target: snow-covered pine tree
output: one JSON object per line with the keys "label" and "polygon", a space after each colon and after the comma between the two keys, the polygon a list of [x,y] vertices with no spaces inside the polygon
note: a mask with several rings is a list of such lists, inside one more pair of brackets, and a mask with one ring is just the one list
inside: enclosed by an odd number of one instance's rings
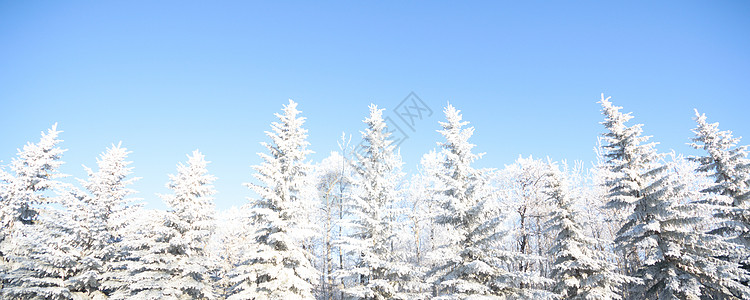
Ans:
{"label": "snow-covered pine tree", "polygon": [[603,124],[608,131],[602,134],[605,143],[603,147],[606,164],[614,176],[606,184],[610,189],[610,200],[607,205],[610,209],[630,210],[641,196],[640,192],[648,182],[643,173],[658,166],[657,162],[660,157],[656,154],[655,147],[656,143],[646,143],[652,136],[642,136],[642,124],[638,124],[628,127],[625,123],[634,117],[629,113],[620,113],[621,107],[614,106],[611,101],[602,94],[601,102],[602,108],[602,113],[605,117]]}
{"label": "snow-covered pine tree", "polygon": [[[628,127],[625,123],[633,118],[632,114],[619,112],[622,107],[614,106],[609,97],[605,98],[602,93],[601,99],[602,113],[605,117],[605,121],[601,122],[608,131],[602,134],[605,143],[602,147],[605,160],[604,167],[609,176],[604,184],[609,191],[608,198],[605,208],[617,211],[624,211],[626,216],[632,212],[635,203],[643,197],[642,192],[649,184],[654,175],[646,172],[659,166],[657,162],[660,158],[656,153],[655,147],[656,143],[646,143],[651,137],[642,135],[642,124],[636,124]],[[634,251],[623,248],[625,244],[629,243],[628,238],[618,233],[617,244],[620,251],[627,275],[633,275],[640,262]],[[619,231],[622,232],[626,230],[627,220],[611,220],[617,224],[624,224]],[[613,213],[612,216],[618,216],[621,214]]]}
{"label": "snow-covered pine tree", "polygon": [[131,276],[129,287],[131,297],[148,299],[155,296],[161,299],[214,299],[211,280],[207,275],[210,269],[208,256],[205,250],[213,228],[214,216],[213,196],[215,192],[212,184],[215,179],[206,169],[207,162],[203,154],[196,150],[188,158],[187,164],[178,163],[176,175],[169,175],[170,180],[166,185],[173,193],[161,196],[170,209],[150,222],[154,229],[143,238],[136,238],[132,245],[131,256],[138,261],[127,265]]}
{"label": "snow-covered pine tree", "polygon": [[355,169],[359,175],[358,192],[354,196],[351,211],[354,217],[350,225],[351,235],[345,239],[345,248],[351,257],[357,257],[356,266],[349,270],[344,270],[338,274],[338,278],[349,278],[354,284],[343,291],[349,299],[402,299],[407,298],[411,289],[410,285],[417,275],[395,248],[398,243],[396,231],[398,224],[399,212],[396,207],[401,196],[399,188],[402,183],[404,174],[401,170],[403,164],[400,155],[396,152],[385,122],[382,116],[383,110],[372,104],[369,106],[370,114],[364,121],[368,126],[362,133],[363,137],[362,152],[356,154]]}
{"label": "snow-covered pine tree", "polygon": [[503,214],[497,203],[491,186],[482,171],[474,169],[470,164],[481,156],[470,152],[475,145],[468,142],[474,131],[474,127],[462,128],[469,123],[462,120],[462,115],[451,104],[444,109],[447,122],[440,122],[443,129],[438,131],[445,137],[445,142],[440,143],[445,159],[443,167],[444,174],[438,175],[445,189],[438,194],[442,199],[438,200],[443,206],[440,214],[436,216],[435,222],[444,226],[454,235],[454,240],[438,248],[432,256],[442,258],[428,274],[437,286],[439,299],[464,299],[474,297],[540,297],[547,296],[545,292],[521,286],[521,282],[529,285],[547,283],[545,279],[526,273],[513,274],[502,268],[502,264],[514,264],[526,259],[522,254],[509,251],[500,250],[500,244],[506,233],[502,230]]}
{"label": "snow-covered pine tree", "polygon": [[716,216],[719,220],[723,220],[714,233],[732,237],[733,241],[743,246],[744,251],[738,259],[750,270],[750,200],[750,161],[747,157],[747,145],[737,146],[741,138],[733,138],[731,131],[719,131],[717,123],[707,123],[705,114],[700,114],[695,110],[697,126],[693,131],[695,135],[691,147],[707,152],[704,156],[689,158],[699,164],[697,172],[713,179],[713,184],[701,191],[705,198],[716,198],[712,202],[719,207]]}
{"label": "snow-covered pine tree", "polygon": [[207,167],[208,162],[200,151],[196,150],[188,158],[187,165],[177,164],[177,174],[169,176],[170,181],[166,186],[174,192],[172,194],[160,195],[170,208],[170,227],[174,228],[179,234],[177,239],[170,242],[177,257],[177,273],[173,275],[173,279],[179,287],[183,294],[193,298],[206,298],[210,299],[214,297],[211,281],[207,274],[213,266],[208,265],[208,255],[205,250],[214,227],[214,206],[213,197],[215,193],[213,183],[217,178],[208,172]]}
{"label": "snow-covered pine tree", "polygon": [[[20,224],[32,225],[38,214],[37,206],[51,203],[51,199],[45,192],[50,191],[59,186],[58,179],[67,176],[59,173],[57,170],[63,163],[60,159],[65,150],[58,147],[59,140],[58,136],[62,131],[56,130],[58,124],[54,124],[46,133],[42,132],[41,140],[37,144],[29,143],[24,146],[22,150],[18,150],[17,157],[13,159],[9,166],[10,172],[0,169],[0,179],[3,185],[1,198],[2,204],[0,211],[0,246],[6,246],[12,248],[11,241],[5,238],[12,234]],[[12,249],[0,248],[0,256]]]}
{"label": "snow-covered pine tree", "polygon": [[304,118],[298,116],[297,104],[291,100],[283,109],[283,114],[276,114],[280,121],[272,123],[272,131],[267,133],[272,143],[263,143],[270,153],[258,153],[264,162],[254,168],[258,173],[254,175],[262,184],[246,184],[261,197],[252,201],[251,220],[256,229],[253,239],[255,244],[252,250],[247,252],[240,271],[233,277],[234,287],[233,295],[228,299],[311,299],[313,286],[317,283],[318,275],[311,262],[312,256],[308,249],[303,247],[303,242],[313,234],[313,227],[309,218],[311,199],[312,185],[309,180],[310,165],[304,160],[311,151],[307,149],[307,130],[303,128]]}
{"label": "snow-covered pine tree", "polygon": [[[40,218],[40,212],[46,205],[61,201],[59,197],[55,197],[52,192],[60,192],[61,184],[58,179],[67,176],[58,172],[58,168],[62,165],[61,156],[66,150],[59,148],[58,130],[55,123],[46,133],[42,133],[41,139],[37,144],[29,143],[20,150],[9,166],[10,172],[0,169],[0,179],[3,184],[0,209],[0,272],[3,296],[8,298],[45,297],[52,299],[69,297],[70,293],[65,286],[65,280],[71,270],[71,262],[70,248],[63,245],[59,247],[44,247],[54,246],[57,241],[65,236],[65,232],[59,228],[53,228],[54,222],[42,222],[50,218]],[[50,215],[57,214],[57,210],[49,210]]]}
{"label": "snow-covered pine tree", "polygon": [[547,188],[547,194],[553,201],[556,209],[552,211],[551,218],[546,222],[547,231],[555,236],[553,243],[549,250],[549,256],[552,262],[551,278],[555,281],[554,291],[561,299],[599,299],[603,300],[616,299],[621,299],[620,287],[625,283],[635,281],[637,279],[617,273],[615,265],[607,260],[608,253],[597,249],[598,243],[594,238],[586,236],[581,217],[567,184],[567,176],[554,166],[550,166],[553,170],[553,175]]}
{"label": "snow-covered pine tree", "polygon": [[128,187],[140,178],[129,178],[132,172],[131,162],[125,160],[130,152],[119,143],[108,148],[97,159],[98,170],[94,171],[88,167],[84,167],[88,176],[87,180],[78,180],[88,193],[75,190],[70,195],[67,206],[72,215],[71,233],[76,237],[72,240],[72,245],[78,249],[80,257],[75,268],[73,277],[68,280],[68,286],[77,297],[93,299],[103,298],[112,291],[119,288],[123,288],[124,278],[116,278],[119,271],[116,266],[121,258],[123,251],[121,244],[122,233],[120,232],[130,218],[134,207],[132,203],[135,199],[129,198],[136,191]]}

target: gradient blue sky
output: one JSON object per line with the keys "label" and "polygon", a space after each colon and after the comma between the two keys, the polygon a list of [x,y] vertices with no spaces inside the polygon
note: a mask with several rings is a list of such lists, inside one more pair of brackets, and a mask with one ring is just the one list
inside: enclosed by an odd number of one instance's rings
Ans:
{"label": "gradient blue sky", "polygon": [[131,150],[136,174],[143,178],[135,187],[151,207],[165,207],[154,194],[166,192],[167,175],[197,147],[212,161],[208,169],[218,177],[216,202],[219,209],[244,204],[251,192],[240,184],[251,180],[251,165],[258,164],[264,133],[287,99],[295,99],[307,120],[315,162],[337,148],[336,140],[343,130],[358,137],[370,102],[391,110],[413,90],[436,113],[418,122],[401,149],[408,170],[414,170],[422,154],[435,147],[441,109],[450,100],[477,129],[473,141],[485,155],[478,166],[501,168],[521,155],[592,162],[597,134],[602,133],[598,101],[602,91],[634,115],[664,151],[692,152],[685,144],[691,136],[693,108],[697,108],[738,135],[750,136],[750,3],[746,1],[557,1],[553,3],[530,1],[456,3],[452,2],[356,1],[340,2],[242,1],[0,1],[0,160],[7,164],[24,143],[38,140],[40,132],[58,121],[67,151],[63,172],[84,177],[81,164],[94,166],[97,155],[112,143],[120,141]]}

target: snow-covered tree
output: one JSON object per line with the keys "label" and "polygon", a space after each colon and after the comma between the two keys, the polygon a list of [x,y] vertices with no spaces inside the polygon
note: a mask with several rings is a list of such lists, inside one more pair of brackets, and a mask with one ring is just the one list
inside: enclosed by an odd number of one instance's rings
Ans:
{"label": "snow-covered tree", "polygon": [[[345,205],[350,197],[351,187],[354,182],[354,173],[349,160],[338,152],[334,152],[315,166],[315,185],[317,189],[320,203],[320,213],[317,218],[321,224],[322,234],[320,238],[319,256],[321,275],[321,283],[320,296],[324,299],[332,299],[339,295],[342,285],[335,281],[334,273],[344,268],[344,255],[338,242],[343,234],[342,224],[349,215]],[[346,140],[342,139],[341,150],[346,152]]]}
{"label": "snow-covered tree", "polygon": [[2,198],[4,202],[3,208],[2,221],[3,228],[7,230],[12,228],[17,223],[32,224],[38,214],[34,206],[52,203],[44,192],[59,186],[58,179],[67,176],[59,173],[57,169],[64,163],[60,160],[62,155],[66,150],[59,148],[57,144],[61,142],[57,137],[62,131],[57,131],[57,124],[54,124],[46,133],[42,132],[41,140],[37,144],[29,143],[18,151],[17,157],[13,159],[10,165],[10,173],[0,169],[4,186]]}
{"label": "snow-covered tree", "polygon": [[447,141],[438,144],[442,147],[445,160],[443,166],[443,173],[439,177],[444,187],[438,196],[442,198],[439,202],[443,205],[441,212],[436,218],[435,222],[445,226],[455,239],[438,248],[433,256],[442,258],[430,272],[430,276],[437,286],[439,298],[452,299],[461,299],[475,297],[498,297],[502,296],[539,297],[546,295],[543,291],[534,290],[527,285],[545,283],[545,280],[531,274],[519,272],[511,273],[501,265],[516,263],[527,259],[522,254],[503,250],[499,246],[506,233],[502,228],[503,214],[494,196],[495,194],[484,173],[472,167],[471,163],[481,156],[470,152],[475,145],[468,142],[474,131],[473,127],[463,128],[468,122],[462,121],[461,113],[449,104],[444,110],[447,122],[440,122],[443,129],[439,131]]}
{"label": "snow-covered tree", "polygon": [[369,105],[370,114],[364,121],[368,127],[362,132],[363,140],[361,153],[356,153],[355,169],[360,179],[357,183],[359,192],[355,193],[351,203],[352,221],[348,226],[351,232],[349,237],[344,239],[344,247],[351,257],[356,257],[356,264],[353,268],[339,272],[338,277],[350,279],[354,284],[342,291],[350,298],[357,299],[406,299],[413,287],[409,286],[417,276],[396,248],[398,244],[397,235],[400,214],[397,208],[401,195],[399,190],[403,180],[402,163],[400,155],[396,152],[385,122],[382,116],[383,110],[374,105]]}
{"label": "snow-covered tree", "polygon": [[433,251],[440,245],[444,244],[447,239],[440,225],[436,224],[434,220],[439,213],[441,206],[436,197],[437,192],[443,190],[438,175],[442,173],[442,164],[444,160],[440,152],[433,150],[423,155],[420,161],[419,173],[413,175],[409,183],[409,187],[406,195],[407,215],[410,232],[412,236],[410,240],[413,264],[418,268],[428,270],[434,266],[428,254]]}
{"label": "snow-covered tree", "polygon": [[440,226],[434,222],[436,216],[440,214],[442,206],[437,195],[439,192],[444,190],[439,175],[444,173],[443,168],[444,157],[442,156],[442,152],[433,150],[423,155],[420,161],[420,172],[412,177],[409,197],[413,208],[409,214],[410,219],[414,228],[415,240],[415,257],[417,265],[429,268],[435,267],[430,259],[427,259],[428,254],[435,251],[438,246],[443,245],[448,238]]}
{"label": "snow-covered tree", "polygon": [[219,212],[216,219],[215,231],[212,235],[208,247],[209,261],[219,267],[212,273],[216,280],[214,285],[218,299],[225,299],[231,295],[232,291],[232,284],[231,280],[238,268],[242,262],[241,258],[244,251],[251,251],[250,247],[254,245],[251,239],[250,233],[254,232],[252,225],[248,219],[249,203],[238,208],[233,207],[225,211]]}
{"label": "snow-covered tree", "polygon": [[51,222],[49,217],[58,211],[49,209],[50,214],[40,219],[40,212],[50,204],[61,201],[53,192],[60,189],[62,185],[58,179],[67,176],[58,172],[58,168],[63,164],[61,157],[65,150],[58,147],[60,133],[54,124],[46,133],[42,133],[41,140],[37,143],[29,143],[19,150],[16,158],[12,160],[8,171],[0,169],[0,178],[2,182],[0,212],[0,274],[2,278],[3,296],[9,298],[21,298],[44,297],[52,299],[69,297],[69,292],[65,286],[65,281],[71,269],[71,247],[67,245],[56,245],[65,235],[64,230],[53,226],[56,222]]}
{"label": "snow-covered tree", "polygon": [[215,192],[212,184],[216,177],[209,174],[206,167],[207,163],[203,154],[196,150],[188,158],[187,164],[178,163],[176,175],[169,175],[170,180],[166,185],[173,193],[161,196],[170,209],[150,223],[154,229],[136,244],[131,253],[138,260],[127,267],[131,275],[129,286],[131,297],[149,299],[156,297],[160,299],[181,299],[185,297],[195,299],[214,299],[211,280],[207,275],[210,269],[208,256],[205,250],[213,228],[214,216],[213,196]]}
{"label": "snow-covered tree", "polygon": [[205,250],[212,232],[214,223],[214,207],[213,196],[215,192],[213,184],[217,177],[209,174],[207,167],[208,162],[200,151],[196,150],[188,158],[187,165],[179,164],[175,175],[170,175],[170,181],[167,186],[174,193],[161,196],[171,209],[172,217],[169,221],[171,226],[179,233],[179,239],[170,242],[179,255],[177,260],[178,268],[178,273],[173,275],[183,294],[195,298],[214,298],[210,280],[207,276],[208,270],[213,267],[208,265],[207,254]]}
{"label": "snow-covered tree", "polygon": [[716,216],[719,220],[723,220],[714,233],[732,237],[733,241],[743,246],[744,252],[737,258],[747,267],[750,263],[750,221],[750,180],[750,161],[747,157],[747,145],[738,146],[740,139],[733,137],[731,131],[719,131],[717,123],[707,123],[705,114],[700,114],[695,110],[697,126],[693,131],[696,135],[693,139],[692,147],[706,152],[704,156],[690,158],[699,164],[696,171],[712,179],[714,183],[701,191],[708,200],[719,207]]}
{"label": "snow-covered tree", "polygon": [[[515,242],[515,250],[525,255],[533,255],[541,258],[548,252],[553,239],[552,235],[544,230],[544,225],[550,214],[550,209],[554,206],[547,193],[548,186],[554,181],[552,163],[530,157],[526,158],[519,157],[514,164],[507,166],[501,173],[500,185],[503,191],[503,204],[509,208],[512,213],[509,217],[513,224],[512,231]],[[517,265],[514,269],[520,272],[526,272],[535,273],[543,277],[549,277],[550,260],[535,259],[526,261]]]}
{"label": "snow-covered tree", "polygon": [[120,144],[108,148],[97,160],[98,170],[94,172],[91,168],[84,167],[88,175],[87,180],[78,180],[87,192],[74,190],[68,197],[67,206],[72,216],[71,232],[75,238],[72,243],[79,252],[79,258],[72,277],[68,281],[68,286],[77,297],[92,298],[103,298],[112,291],[122,287],[124,278],[116,278],[118,271],[116,266],[123,253],[121,245],[122,229],[129,221],[134,207],[133,200],[128,197],[136,192],[128,187],[139,178],[129,178],[132,172],[131,162],[126,161],[129,151]]}
{"label": "snow-covered tree", "polygon": [[[438,192],[444,190],[438,177],[442,172],[442,166],[444,159],[439,151],[432,150],[423,155],[420,161],[419,173],[413,175],[404,192],[404,200],[402,206],[405,213],[404,218],[407,223],[401,226],[401,230],[398,231],[402,247],[408,262],[418,274],[425,274],[435,266],[436,259],[430,255],[438,248],[451,240],[450,233],[444,230],[444,226],[435,223],[435,217],[440,214],[442,208],[438,200]],[[413,291],[410,296],[413,299],[426,299],[431,295],[433,286],[422,276],[412,281]]]}
{"label": "snow-covered tree", "polygon": [[254,168],[258,173],[254,175],[262,184],[246,184],[261,197],[252,201],[251,220],[256,229],[253,239],[255,244],[252,250],[247,252],[241,270],[233,277],[234,293],[229,299],[309,299],[313,297],[312,290],[318,279],[318,273],[311,264],[312,257],[310,250],[302,245],[313,233],[313,226],[310,221],[309,213],[312,205],[312,185],[309,180],[310,165],[304,160],[311,151],[307,149],[307,130],[303,128],[304,118],[298,116],[297,103],[290,101],[283,109],[283,114],[276,114],[280,121],[272,123],[272,131],[267,133],[272,143],[263,143],[270,153],[258,153],[264,162]]}
{"label": "snow-covered tree", "polygon": [[635,279],[616,272],[616,266],[607,260],[608,253],[598,249],[599,243],[593,238],[586,235],[582,222],[583,220],[569,189],[566,176],[555,167],[553,167],[553,175],[546,192],[553,201],[556,207],[546,224],[548,232],[556,236],[549,250],[549,256],[552,262],[551,278],[555,281],[554,291],[563,299],[621,299],[620,286],[627,282],[635,281]]}
{"label": "snow-covered tree", "polygon": [[[608,197],[609,199],[605,207],[625,214],[613,213],[612,216],[626,216],[632,213],[635,203],[643,198],[642,192],[654,178],[654,174],[648,172],[660,166],[657,161],[662,157],[656,154],[655,143],[647,143],[651,136],[642,136],[642,124],[627,126],[626,123],[633,118],[632,114],[619,112],[622,107],[614,106],[609,97],[605,98],[603,94],[600,102],[605,119],[602,123],[607,130],[602,135],[604,139],[603,154],[605,160],[604,167],[609,176],[604,184],[609,191]],[[631,249],[624,248],[624,245],[630,243],[628,236],[622,235],[631,225],[626,218],[622,220],[611,220],[617,224],[624,224],[618,231],[616,242],[623,260],[626,274],[633,275],[637,267],[640,263],[639,259]]]}
{"label": "snow-covered tree", "polygon": [[[54,124],[46,133],[42,132],[41,140],[37,143],[29,143],[17,151],[17,157],[13,159],[9,166],[10,172],[0,169],[0,180],[2,180],[2,206],[0,210],[0,243],[5,246],[12,247],[6,239],[20,224],[31,225],[38,215],[38,206],[51,203],[51,199],[45,192],[50,191],[59,185],[58,179],[66,176],[56,171],[63,163],[60,159],[65,150],[58,147],[59,140],[58,135],[62,132],[57,130],[57,124]],[[7,253],[12,249],[0,248],[0,253]]]}

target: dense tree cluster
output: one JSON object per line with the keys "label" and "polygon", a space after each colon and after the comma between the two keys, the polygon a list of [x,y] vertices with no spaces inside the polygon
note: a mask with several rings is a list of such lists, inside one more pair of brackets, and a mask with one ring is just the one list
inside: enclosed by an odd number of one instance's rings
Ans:
{"label": "dense tree cluster", "polygon": [[318,163],[310,162],[306,128],[296,103],[290,100],[271,126],[261,163],[253,168],[256,182],[245,184],[259,196],[242,207],[216,213],[213,201],[215,177],[208,172],[205,156],[196,149],[166,182],[170,194],[160,195],[168,210],[146,210],[133,195],[133,170],[127,157],[130,152],[119,143],[106,149],[96,161],[97,169],[85,168],[87,178],[72,181],[59,172],[64,152],[56,125],[42,134],[41,141],[25,145],[11,162],[0,169],[0,296],[4,299],[534,299],[750,299],[750,165],[747,150],[730,131],[722,131],[697,111],[690,145],[703,155],[686,158],[674,153],[659,153],[639,124],[627,124],[633,117],[602,96],[603,132],[597,152],[599,160],[593,167],[524,157],[501,169],[480,169],[473,165],[482,155],[469,140],[475,131],[452,104],[446,105],[437,149],[423,156],[418,173],[408,177],[380,108],[372,104],[364,121],[361,147],[351,147],[351,137],[342,136],[339,149]]}

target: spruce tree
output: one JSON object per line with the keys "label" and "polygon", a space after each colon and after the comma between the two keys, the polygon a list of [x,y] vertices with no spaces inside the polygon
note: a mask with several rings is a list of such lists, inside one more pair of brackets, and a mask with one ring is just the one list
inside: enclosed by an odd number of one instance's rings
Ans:
{"label": "spruce tree", "polygon": [[133,210],[136,206],[132,204],[133,199],[128,197],[136,192],[130,186],[139,178],[130,178],[132,171],[131,162],[125,160],[130,152],[120,144],[107,148],[97,160],[98,171],[85,167],[88,177],[86,181],[79,179],[80,184],[84,187],[85,192],[76,190],[70,194],[68,207],[73,216],[72,231],[75,237],[73,244],[80,252],[74,276],[68,280],[69,287],[78,297],[91,298],[102,298],[113,291],[122,287],[124,278],[117,278],[117,265],[123,254],[122,241],[122,229],[130,218]]}
{"label": "spruce tree", "polygon": [[599,242],[585,234],[580,213],[576,207],[576,202],[568,187],[566,176],[555,167],[551,166],[554,175],[547,192],[556,207],[546,225],[547,231],[555,235],[554,241],[549,250],[549,254],[552,264],[551,278],[556,282],[553,291],[563,299],[622,299],[620,288],[626,282],[637,282],[637,279],[617,273],[616,266],[608,260],[608,253],[597,249]]}
{"label": "spruce tree", "polygon": [[214,207],[213,196],[215,192],[213,183],[217,178],[208,172],[207,167],[208,162],[200,151],[196,150],[189,157],[186,165],[181,164],[177,165],[177,174],[169,176],[170,180],[167,186],[173,193],[161,196],[170,208],[170,215],[169,225],[178,232],[178,238],[170,241],[172,247],[178,248],[177,268],[177,272],[173,277],[173,281],[178,284],[183,294],[193,298],[214,298],[210,279],[207,274],[212,266],[208,265],[208,255],[205,251],[214,227]]}
{"label": "spruce tree", "polygon": [[57,123],[41,136],[39,143],[29,143],[20,150],[9,166],[9,172],[0,169],[0,177],[2,181],[0,213],[0,272],[3,298],[22,298],[45,297],[51,299],[64,299],[70,297],[70,292],[65,286],[65,279],[70,275],[75,258],[71,247],[64,242],[67,235],[66,228],[56,225],[61,222],[54,219],[65,220],[68,216],[55,209],[50,209],[45,217],[42,212],[49,204],[62,202],[62,197],[54,192],[62,192],[62,184],[58,179],[67,176],[58,172],[58,168],[62,165],[61,156],[66,150],[59,148],[59,144]]}
{"label": "spruce tree", "polygon": [[691,145],[694,149],[705,150],[705,156],[692,157],[690,159],[700,164],[695,171],[714,180],[713,184],[702,190],[703,197],[718,207],[716,216],[721,222],[713,232],[720,235],[730,237],[735,242],[743,246],[744,250],[737,259],[744,265],[746,269],[750,269],[750,226],[750,185],[750,161],[747,157],[747,145],[738,146],[740,139],[733,137],[731,131],[719,131],[717,123],[707,123],[705,114],[700,114],[695,109],[697,127],[692,131],[696,134]]}
{"label": "spruce tree", "polygon": [[166,185],[173,193],[161,196],[170,209],[166,212],[158,215],[147,224],[154,227],[140,229],[150,232],[139,238],[137,233],[131,242],[131,252],[134,262],[127,266],[131,276],[129,287],[131,296],[137,298],[149,298],[153,297],[177,299],[187,298],[198,299],[210,299],[214,298],[211,282],[209,277],[208,255],[205,251],[212,231],[214,218],[213,213],[214,209],[213,198],[215,192],[212,184],[215,179],[206,169],[207,162],[203,154],[196,150],[188,158],[187,164],[178,163],[177,174],[169,176],[170,180]]}
{"label": "spruce tree", "polygon": [[400,155],[396,152],[385,122],[382,116],[383,110],[374,105],[370,105],[370,115],[364,121],[368,126],[362,134],[364,139],[361,153],[356,153],[355,169],[360,177],[358,184],[359,193],[355,194],[351,208],[354,218],[349,227],[352,233],[346,241],[348,252],[352,257],[358,257],[355,268],[338,273],[339,278],[349,278],[354,282],[352,286],[343,290],[348,297],[354,299],[405,299],[410,289],[408,285],[416,275],[397,250],[398,240],[397,232],[399,212],[396,207],[400,199],[399,186],[402,182],[404,175],[401,170],[402,163]]}
{"label": "spruce tree", "polygon": [[[611,216],[627,216],[631,214],[635,205],[643,196],[642,192],[653,179],[654,174],[647,172],[660,166],[657,161],[661,158],[656,152],[655,147],[656,143],[647,143],[651,136],[643,136],[642,124],[627,126],[626,123],[633,118],[632,114],[619,112],[623,108],[613,105],[609,97],[605,98],[603,93],[600,102],[605,119],[602,123],[607,131],[602,134],[603,140],[604,172],[609,175],[604,183],[608,191],[608,200],[604,207],[614,211]],[[630,226],[627,219],[616,219],[611,221],[621,225],[615,240],[616,246],[623,261],[626,275],[633,275],[640,264],[640,258],[630,249],[625,248],[624,245],[629,243],[628,237],[621,234]]]}
{"label": "spruce tree", "polygon": [[312,233],[308,214],[311,204],[311,184],[309,180],[310,165],[304,160],[311,151],[307,149],[307,130],[303,128],[304,118],[298,116],[297,103],[290,100],[288,105],[284,106],[282,114],[276,114],[280,121],[272,123],[272,131],[267,133],[272,143],[262,143],[270,153],[258,153],[264,162],[253,168],[258,172],[255,176],[261,184],[246,184],[260,196],[252,202],[251,221],[257,231],[253,235],[254,246],[246,253],[240,272],[235,274],[233,295],[228,299],[311,299],[313,286],[317,282],[318,274],[311,263],[312,257],[309,249],[303,247],[303,243]]}

